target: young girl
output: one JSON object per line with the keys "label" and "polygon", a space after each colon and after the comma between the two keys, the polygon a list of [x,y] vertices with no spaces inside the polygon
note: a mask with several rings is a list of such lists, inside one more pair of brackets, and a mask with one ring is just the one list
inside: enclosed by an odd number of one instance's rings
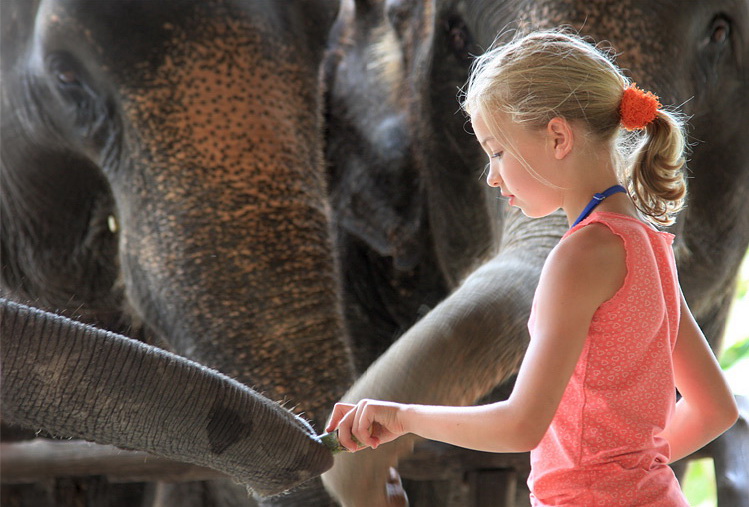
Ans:
{"label": "young girl", "polygon": [[[350,451],[369,446],[374,448],[407,433],[476,450],[499,452],[531,452],[530,490],[533,505],[688,505],[668,464],[697,450],[729,428],[739,416],[735,401],[716,361],[681,294],[672,249],[673,235],[656,230],[651,224],[670,224],[686,193],[683,169],[684,138],[679,120],[661,108],[656,96],[638,89],[601,52],[578,37],[557,31],[541,31],[522,37],[480,56],[468,84],[463,105],[470,117],[476,136],[489,158],[488,182],[530,217],[542,217],[562,208],[571,226],[545,262],[529,322],[531,341],[509,400],[482,406],[458,407],[409,405],[371,400],[335,406],[327,431],[337,429],[341,443]],[[683,397],[675,402],[675,387]]]}

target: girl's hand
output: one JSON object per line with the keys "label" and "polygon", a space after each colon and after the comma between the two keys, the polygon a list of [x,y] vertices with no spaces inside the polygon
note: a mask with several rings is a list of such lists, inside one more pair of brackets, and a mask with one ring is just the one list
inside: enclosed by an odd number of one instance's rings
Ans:
{"label": "girl's hand", "polygon": [[329,432],[337,429],[340,443],[347,449],[352,452],[368,447],[376,448],[381,444],[389,442],[406,433],[402,420],[404,405],[397,403],[364,399],[355,405],[344,403],[339,403],[335,405],[330,421],[325,430]]}

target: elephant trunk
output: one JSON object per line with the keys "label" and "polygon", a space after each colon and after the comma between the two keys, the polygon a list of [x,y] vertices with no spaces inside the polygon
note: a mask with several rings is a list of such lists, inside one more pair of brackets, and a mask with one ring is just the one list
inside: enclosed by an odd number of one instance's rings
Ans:
{"label": "elephant trunk", "polygon": [[[556,243],[565,227],[566,219],[559,214],[546,218],[543,225],[521,215],[520,211],[512,210],[507,213],[500,253],[469,276],[458,289],[410,329],[375,362],[344,396],[343,401],[355,402],[365,398],[382,399],[407,403],[453,405],[468,405],[476,402],[515,373],[524,355],[528,340],[527,322],[532,300],[545,258]],[[388,468],[413,447],[413,436],[405,436],[376,450],[336,456],[336,466],[323,476],[324,483],[345,505],[378,505],[368,499],[387,478]],[[459,378],[445,373],[451,372],[472,372]]]}
{"label": "elephant trunk", "polygon": [[[291,403],[321,429],[325,417],[354,378],[339,296],[337,260],[333,251],[322,148],[322,121],[318,69],[310,64],[322,56],[283,45],[278,37],[252,19],[237,17],[230,32],[222,23],[215,27],[223,36],[202,38],[193,33],[175,35],[180,41],[179,50],[170,50],[164,61],[121,90],[126,143],[133,148],[127,171],[113,171],[113,185],[120,228],[120,260],[129,303],[140,318],[176,352],[214,368],[276,400]],[[254,48],[269,46],[267,53]]]}
{"label": "elephant trunk", "polygon": [[175,355],[128,338],[78,323],[59,316],[0,299],[3,418],[10,422],[59,434],[136,449],[217,469],[230,475],[262,495],[277,494],[320,474],[332,465],[332,455],[305,422],[247,387],[219,373]]}

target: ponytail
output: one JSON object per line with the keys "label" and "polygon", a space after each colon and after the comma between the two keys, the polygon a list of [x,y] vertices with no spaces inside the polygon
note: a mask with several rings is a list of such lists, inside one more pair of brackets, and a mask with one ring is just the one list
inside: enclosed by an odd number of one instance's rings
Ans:
{"label": "ponytail", "polygon": [[649,218],[655,225],[671,225],[674,221],[674,217],[683,207],[686,196],[686,183],[684,171],[684,159],[685,140],[682,124],[672,113],[659,109],[655,117],[645,128],[646,134],[645,139],[630,157],[634,160],[629,168],[627,182],[629,192],[637,208]]}

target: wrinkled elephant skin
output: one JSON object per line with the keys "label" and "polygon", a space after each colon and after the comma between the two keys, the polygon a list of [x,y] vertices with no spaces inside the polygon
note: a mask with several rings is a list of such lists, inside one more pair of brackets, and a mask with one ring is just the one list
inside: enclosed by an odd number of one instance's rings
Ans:
{"label": "wrinkled elephant skin", "polygon": [[[2,320],[3,378],[2,389],[3,417],[32,427],[53,428],[61,434],[127,447],[137,438],[148,439],[147,450],[165,456],[219,469],[264,495],[278,494],[321,473],[332,465],[332,456],[327,447],[318,441],[306,422],[241,384],[203,366],[157,348],[23,305],[0,299],[0,316]],[[273,432],[265,430],[258,421],[273,421]],[[164,401],[169,399],[169,410],[163,410]],[[96,356],[104,356],[108,359],[102,363]],[[94,397],[90,386],[96,384]],[[177,390],[191,395],[179,396]],[[100,424],[103,413],[107,423]]]}
{"label": "wrinkled elephant skin", "polygon": [[[531,221],[501,206],[497,195],[488,193],[481,173],[486,161],[458,106],[457,95],[467,78],[472,56],[490,46],[499,32],[506,39],[517,29],[542,28],[565,24],[598,41],[609,41],[616,51],[617,61],[638,84],[657,93],[665,104],[680,106],[689,119],[689,201],[672,230],[677,236],[676,251],[682,288],[714,351],[719,348],[739,266],[749,244],[749,149],[742,121],[749,115],[749,37],[749,1],[684,2],[667,1],[584,2],[580,0],[503,2],[444,0],[373,1],[344,1],[332,35],[336,49],[326,68],[330,97],[328,154],[331,164],[332,184],[342,254],[345,308],[356,342],[381,342],[408,329],[356,383],[343,399],[380,398],[418,403],[473,404],[509,376],[522,356],[527,338],[525,323],[543,259],[568,226],[558,215]],[[387,469],[411,446],[405,441],[370,452],[337,457],[335,467],[323,479],[347,505],[381,505]],[[746,505],[749,480],[745,469],[732,472],[733,481],[719,482],[720,505]],[[419,248],[386,233],[411,230]],[[429,305],[450,295],[428,314],[413,301]],[[370,271],[369,291],[354,274]],[[406,181],[409,186],[385,189],[390,181]],[[439,269],[427,278],[419,266]],[[349,145],[357,145],[356,155],[345,152]],[[479,261],[486,261],[476,272],[470,270]],[[409,202],[404,195],[416,189]],[[372,112],[360,104],[374,104]],[[388,323],[387,334],[379,324]]]}

